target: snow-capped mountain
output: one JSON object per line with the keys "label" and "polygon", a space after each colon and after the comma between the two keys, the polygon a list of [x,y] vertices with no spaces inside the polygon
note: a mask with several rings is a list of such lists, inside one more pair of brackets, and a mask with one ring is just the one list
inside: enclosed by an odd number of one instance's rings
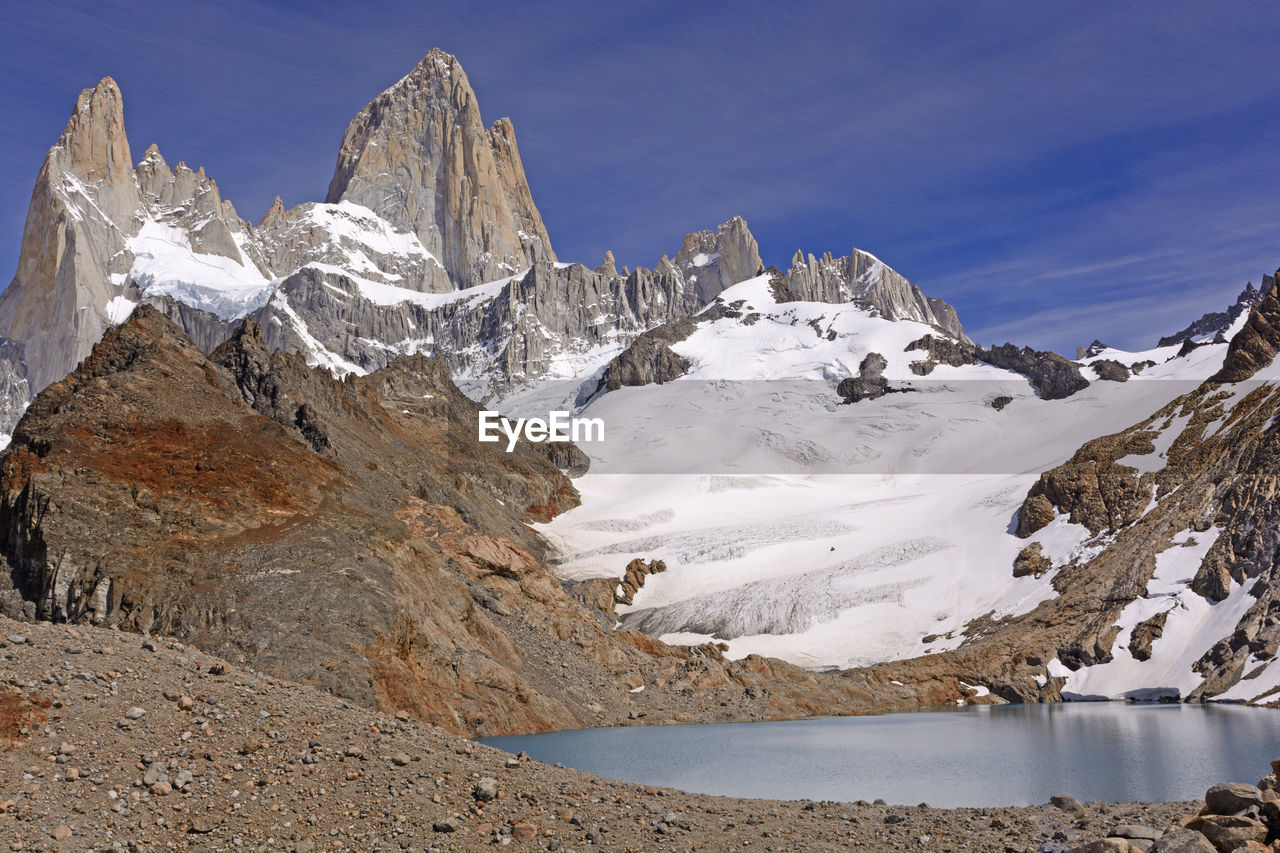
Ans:
{"label": "snow-capped mountain", "polygon": [[[485,127],[466,76],[453,56],[433,50],[413,71],[370,102],[347,127],[326,199],[286,209],[278,198],[256,226],[242,219],[203,170],[168,164],[154,145],[133,164],[119,89],[109,77],[85,92],[36,179],[16,277],[0,298],[0,431],[10,430],[31,398],[75,368],[104,334],[145,303],[166,314],[206,355],[247,327],[269,347],[341,376],[366,374],[409,356],[432,356],[470,396],[517,416],[568,408],[606,423],[606,440],[583,444],[591,469],[576,481],[582,505],[537,527],[556,550],[553,566],[563,581],[610,584],[638,559],[666,565],[616,600],[618,625],[684,644],[725,643],[732,659],[759,653],[819,668],[865,667],[922,703],[940,677],[1004,699],[1174,694],[1254,699],[1279,682],[1271,618],[1275,527],[1268,471],[1280,309],[1273,278],[1146,352],[1124,352],[1096,343],[1073,360],[1011,344],[988,347],[971,342],[951,305],[929,296],[871,253],[854,248],[845,258],[796,252],[789,270],[764,269],[756,240],[741,217],[687,236],[651,268],[619,269],[611,253],[596,267],[558,260],[527,183],[509,120]],[[273,410],[301,433],[310,428],[301,410]]]}
{"label": "snow-capped mountain", "polygon": [[[65,131],[44,162],[33,192],[17,274],[0,298],[0,355],[5,364],[0,432],[11,428],[32,394],[61,378],[85,356],[106,328],[123,321],[137,303],[148,302],[168,314],[207,352],[227,338],[245,316],[259,321],[270,344],[342,373],[365,373],[410,353],[438,355],[478,395],[495,395],[541,377],[569,379],[598,369],[646,329],[695,313],[726,287],[763,270],[755,241],[741,218],[686,236],[674,262],[664,255],[652,269],[617,270],[610,254],[597,268],[558,262],[527,185],[512,126],[505,118],[486,129],[467,77],[454,57],[434,49],[415,69],[368,104],[346,130],[326,202],[285,209],[278,199],[255,227],[240,217],[203,170],[169,166],[154,145],[133,166],[119,87],[109,77],[82,93]],[[896,273],[856,250],[847,259],[804,262],[787,279],[799,292],[879,306],[886,316],[915,318],[963,334],[950,306],[925,296]]]}

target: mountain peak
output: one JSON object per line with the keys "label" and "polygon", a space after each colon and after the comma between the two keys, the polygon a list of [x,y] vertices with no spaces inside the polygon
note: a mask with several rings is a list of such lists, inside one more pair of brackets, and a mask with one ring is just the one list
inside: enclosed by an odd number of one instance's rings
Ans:
{"label": "mountain peak", "polygon": [[378,100],[385,98],[389,100],[411,98],[416,94],[451,92],[455,88],[463,90],[473,102],[474,96],[466,75],[456,57],[439,48],[432,48],[410,72],[380,94]]}
{"label": "mountain peak", "polygon": [[123,98],[119,86],[110,76],[102,78],[96,86],[82,90],[72,113],[58,142],[50,152],[50,159],[56,162],[58,167],[89,183],[105,179],[110,183],[131,179],[132,161],[124,127]]}
{"label": "mountain peak", "polygon": [[703,303],[710,303],[719,293],[735,284],[753,277],[764,269],[757,243],[742,216],[735,216],[717,227],[715,231],[706,230],[687,234],[675,261]]}
{"label": "mountain peak", "polygon": [[1264,294],[1271,289],[1268,283],[1273,278],[1264,276],[1262,292],[1256,289],[1250,281],[1241,292],[1235,302],[1222,312],[1208,312],[1179,332],[1160,338],[1156,346],[1162,347],[1174,345],[1187,341],[1211,341],[1227,335],[1241,317],[1263,301]]}
{"label": "mountain peak", "polygon": [[326,200],[329,204],[348,201],[368,207],[398,229],[414,232],[428,251],[442,263],[456,289],[508,276],[540,259],[555,259],[546,230],[530,192],[510,120],[501,119],[486,129],[470,83],[456,57],[437,48],[429,52],[408,75],[367,104],[354,118],[345,132]]}

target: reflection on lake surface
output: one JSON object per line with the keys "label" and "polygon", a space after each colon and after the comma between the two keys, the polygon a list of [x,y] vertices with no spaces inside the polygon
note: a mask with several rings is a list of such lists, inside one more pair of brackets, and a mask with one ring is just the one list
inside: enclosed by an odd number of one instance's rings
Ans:
{"label": "reflection on lake surface", "polygon": [[724,725],[625,727],[482,739],[483,743],[605,777],[711,794],[778,799],[850,800],[883,798],[892,804],[928,803],[939,807],[1039,804],[1062,792],[1083,800],[1144,801],[1199,799],[1210,785],[1223,781],[1255,782],[1269,771],[1269,760],[1280,756],[1280,713],[1267,709],[1210,705],[1132,705],[1124,703],[1070,703],[1064,704],[988,706],[892,715]]}

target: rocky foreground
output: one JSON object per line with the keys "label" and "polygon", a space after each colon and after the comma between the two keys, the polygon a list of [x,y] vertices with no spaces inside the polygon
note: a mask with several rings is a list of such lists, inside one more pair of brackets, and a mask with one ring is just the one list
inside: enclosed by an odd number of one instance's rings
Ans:
{"label": "rocky foreground", "polygon": [[1194,804],[1085,804],[1064,797],[1059,806],[941,810],[922,805],[746,800],[704,796],[611,781],[510,755],[401,716],[380,715],[325,693],[232,665],[178,642],[101,628],[0,620],[0,837],[11,850],[471,850],[511,844],[541,850],[832,850],[1065,851],[1131,823],[1163,827],[1194,810]]}

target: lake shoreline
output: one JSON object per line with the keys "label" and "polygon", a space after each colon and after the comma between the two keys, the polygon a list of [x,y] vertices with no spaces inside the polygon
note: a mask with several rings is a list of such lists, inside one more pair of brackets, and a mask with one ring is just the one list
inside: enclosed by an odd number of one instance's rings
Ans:
{"label": "lake shoreline", "polygon": [[[0,835],[26,849],[102,849],[131,841],[145,849],[176,845],[196,849],[235,846],[313,853],[340,843],[349,850],[399,849],[403,840],[450,850],[488,850],[496,837],[534,838],[534,849],[729,849],[881,850],[911,847],[960,851],[1041,850],[1046,843],[1075,844],[1105,835],[1117,824],[1138,822],[1162,827],[1193,811],[1196,803],[1085,803],[1077,813],[1050,806],[948,809],[921,806],[727,798],[619,782],[509,755],[430,725],[352,705],[328,693],[233,665],[176,641],[92,627],[18,622],[0,617],[0,642],[6,680],[1,686]],[[497,787],[493,799],[479,789],[487,778]]]}

